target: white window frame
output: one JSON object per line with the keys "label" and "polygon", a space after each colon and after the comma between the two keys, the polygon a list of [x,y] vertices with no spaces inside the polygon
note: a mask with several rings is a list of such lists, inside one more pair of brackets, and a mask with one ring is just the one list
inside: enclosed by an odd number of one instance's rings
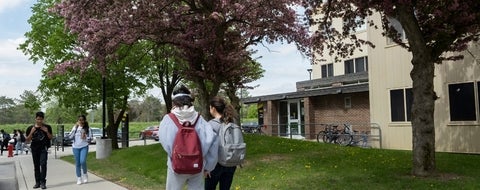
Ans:
{"label": "white window frame", "polygon": [[[389,27],[393,25],[394,28],[398,31],[400,35],[400,39],[403,41],[405,41],[407,40],[405,32],[403,28],[398,20],[392,17],[390,17],[388,18],[389,22]],[[393,45],[397,44],[393,41],[394,40],[386,36],[387,44],[388,45]]]}
{"label": "white window frame", "polygon": [[[334,67],[333,63],[329,63],[321,65],[321,78],[325,78],[334,76]],[[323,76],[323,67],[325,67],[326,71],[326,76]],[[333,68],[332,69],[331,74],[329,71],[329,67]]]}
{"label": "white window frame", "polygon": [[[356,63],[358,59],[362,59],[363,58],[364,62],[363,63],[364,70],[361,72],[367,72],[368,70],[368,57],[366,56],[362,56],[364,57],[360,57],[355,58],[346,60],[342,63],[344,63],[344,74],[350,74],[359,72],[357,68],[357,64]],[[346,62],[348,61],[352,61],[353,67],[353,72],[351,73],[347,73],[346,70]]]}

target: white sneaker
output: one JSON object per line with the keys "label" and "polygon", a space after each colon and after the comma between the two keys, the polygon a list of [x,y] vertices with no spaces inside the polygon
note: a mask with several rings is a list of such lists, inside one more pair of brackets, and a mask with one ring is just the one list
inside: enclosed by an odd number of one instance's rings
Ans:
{"label": "white sneaker", "polygon": [[82,178],[81,177],[77,177],[77,185],[83,184],[82,183]]}
{"label": "white sneaker", "polygon": [[83,174],[82,179],[83,177],[83,183],[87,183],[88,181],[88,175],[87,174]]}

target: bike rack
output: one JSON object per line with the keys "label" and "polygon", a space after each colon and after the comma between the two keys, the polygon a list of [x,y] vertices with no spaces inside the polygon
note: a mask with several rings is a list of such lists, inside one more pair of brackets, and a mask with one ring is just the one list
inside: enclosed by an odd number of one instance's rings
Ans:
{"label": "bike rack", "polygon": [[374,135],[372,134],[373,130],[371,130],[371,133],[369,137],[374,137],[370,139],[373,140],[378,140],[379,144],[379,148],[382,149],[382,137],[381,128],[379,124],[375,123],[371,123],[371,124],[370,128],[372,129],[376,129],[378,130],[378,134]]}
{"label": "bike rack", "polygon": [[[351,125],[352,132],[354,128],[362,128],[361,131],[368,132],[367,134],[352,134],[352,136],[367,136],[367,143],[366,147],[374,147],[383,148],[382,143],[382,133],[380,125],[377,123],[361,123],[339,122],[334,123],[305,123],[301,124],[303,129],[307,128],[304,126],[309,126],[310,129],[297,133],[305,138],[294,138],[295,134],[289,133],[286,131],[282,131],[281,128],[286,128],[290,125],[286,124],[264,124],[265,130],[264,132],[262,128],[262,134],[267,135],[276,136],[293,139],[306,140],[316,140],[320,127],[323,129],[326,125],[336,125],[340,127],[347,123]],[[378,142],[377,146],[371,146],[374,144],[371,142]]]}

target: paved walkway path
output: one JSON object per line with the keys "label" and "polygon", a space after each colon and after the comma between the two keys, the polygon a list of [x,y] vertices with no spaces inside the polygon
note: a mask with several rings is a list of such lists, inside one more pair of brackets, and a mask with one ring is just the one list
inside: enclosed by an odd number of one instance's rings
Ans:
{"label": "paved walkway path", "polygon": [[[71,147],[65,147],[63,152],[61,148],[57,150],[53,147],[49,149],[50,152],[48,157],[47,172],[47,184],[46,182],[47,189],[68,190],[82,189],[83,190],[126,190],[126,188],[97,176],[89,172],[88,174],[89,182],[85,184],[77,185],[76,183],[75,166],[68,162],[61,160],[60,157],[68,155],[72,155]],[[8,158],[4,151],[4,155],[0,157],[0,190],[32,190],[35,183],[33,162],[30,154],[23,154]],[[145,141],[140,141],[136,142],[130,141],[129,145],[132,146],[138,145],[154,143],[156,142],[152,140]],[[89,150],[91,152],[95,152],[95,145],[90,145]]]}

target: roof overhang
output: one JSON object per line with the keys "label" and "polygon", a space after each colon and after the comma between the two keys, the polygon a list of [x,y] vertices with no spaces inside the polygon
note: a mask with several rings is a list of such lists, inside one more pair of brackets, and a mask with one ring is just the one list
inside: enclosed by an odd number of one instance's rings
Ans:
{"label": "roof overhang", "polygon": [[301,98],[327,95],[338,94],[344,94],[362,92],[368,92],[369,88],[368,82],[366,83],[362,83],[349,85],[335,86],[324,88],[309,90],[285,93],[259,96],[244,98],[241,99],[241,102],[245,104],[251,104],[260,102],[280,100],[297,99]]}

